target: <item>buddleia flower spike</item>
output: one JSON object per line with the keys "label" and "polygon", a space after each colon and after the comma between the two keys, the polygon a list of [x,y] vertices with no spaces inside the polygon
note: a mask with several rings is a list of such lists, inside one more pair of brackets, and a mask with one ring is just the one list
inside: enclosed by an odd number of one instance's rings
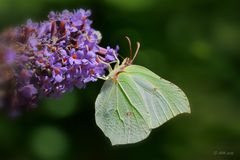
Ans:
{"label": "buddleia flower spike", "polygon": [[3,55],[10,57],[10,52],[6,52],[12,50],[14,56],[12,64],[9,66],[13,74],[12,81],[12,92],[0,99],[0,103],[5,103],[6,109],[13,113],[19,112],[20,111],[27,106],[31,108],[33,106],[42,98],[55,97],[59,97],[63,94],[71,91],[74,87],[83,88],[90,82],[95,82],[100,77],[104,76],[109,63],[116,61],[117,53],[119,49],[118,45],[115,49],[108,47],[104,48],[99,45],[102,37],[99,31],[98,31],[91,27],[92,21],[88,18],[92,13],[88,10],[79,9],[72,12],[65,10],[59,13],[57,12],[50,12],[47,20],[39,23],[36,23],[29,20],[22,26],[11,29],[6,32],[1,34],[0,39],[0,48],[1,52],[4,51]]}

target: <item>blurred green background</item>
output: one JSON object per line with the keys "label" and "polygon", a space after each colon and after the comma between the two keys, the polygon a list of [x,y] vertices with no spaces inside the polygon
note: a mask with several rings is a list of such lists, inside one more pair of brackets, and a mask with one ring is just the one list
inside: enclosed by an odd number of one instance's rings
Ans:
{"label": "blurred green background", "polygon": [[192,113],[178,116],[152,132],[149,138],[137,144],[112,147],[109,141],[95,124],[94,115],[94,102],[104,81],[89,84],[85,90],[76,90],[57,100],[43,100],[38,108],[25,114],[17,119],[10,119],[4,114],[0,114],[0,160],[71,160],[96,160],[120,160],[124,159],[141,160],[211,160],[240,159],[240,76],[239,72],[240,64],[240,1],[236,0],[114,0],[43,0],[37,1],[29,0],[0,0],[0,29],[24,23],[28,17],[36,21],[45,20],[49,10],[60,11],[64,9],[74,9],[83,8],[92,10],[93,27],[103,34],[102,46],[120,44],[120,53],[124,58],[129,54],[127,42],[124,36],[128,35],[134,43],[140,41],[142,47],[135,63],[145,66],[162,77],[171,81],[184,90],[190,101]]}

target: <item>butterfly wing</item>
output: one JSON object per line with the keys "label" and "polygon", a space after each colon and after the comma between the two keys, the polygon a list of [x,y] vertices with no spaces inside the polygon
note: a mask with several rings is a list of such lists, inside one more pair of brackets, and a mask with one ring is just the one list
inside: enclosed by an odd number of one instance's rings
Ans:
{"label": "butterfly wing", "polygon": [[182,113],[189,113],[190,111],[188,99],[183,92],[175,85],[161,78],[157,75],[149,70],[143,67],[135,65],[132,65],[125,68],[125,70],[118,75],[117,81],[111,80],[107,80],[104,84],[99,95],[98,96],[95,104],[96,110],[95,115],[97,124],[111,141],[113,145],[120,144],[136,143],[144,139],[148,136],[152,129],[159,126],[168,120]]}
{"label": "butterfly wing", "polygon": [[[138,111],[135,107],[136,104],[130,100],[128,96],[132,97],[136,95],[127,95],[126,93],[130,94],[130,92],[123,90],[119,82],[115,82],[112,80],[106,80],[99,94],[95,103],[95,110],[96,108],[95,115],[96,123],[110,140],[112,145],[121,144],[135,143],[144,139],[150,134],[150,130],[144,116],[149,116],[147,115],[142,115],[140,111]],[[138,102],[140,104],[144,102]]]}
{"label": "butterfly wing", "polygon": [[160,77],[151,71],[142,66],[134,65],[130,65],[125,70],[125,74],[129,75],[129,77],[133,80],[135,84],[134,88],[139,92],[144,100],[145,105],[150,115],[150,119],[149,128],[155,128],[159,126],[168,120],[174,117],[179,114],[184,113],[190,113],[190,107],[189,102],[184,92],[178,87],[172,83]]}

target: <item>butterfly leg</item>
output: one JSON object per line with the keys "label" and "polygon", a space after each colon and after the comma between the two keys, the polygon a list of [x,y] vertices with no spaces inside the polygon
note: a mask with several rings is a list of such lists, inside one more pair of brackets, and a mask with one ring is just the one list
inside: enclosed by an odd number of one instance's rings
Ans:
{"label": "butterfly leg", "polygon": [[105,81],[109,79],[109,77],[107,76],[103,76],[101,77],[97,77],[100,79],[105,80]]}

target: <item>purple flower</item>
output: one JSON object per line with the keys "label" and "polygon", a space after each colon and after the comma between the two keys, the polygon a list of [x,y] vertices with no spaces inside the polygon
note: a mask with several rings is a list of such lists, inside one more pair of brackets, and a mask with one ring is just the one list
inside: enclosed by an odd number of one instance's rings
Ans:
{"label": "purple flower", "polygon": [[16,56],[16,52],[12,49],[10,48],[6,50],[6,53],[4,59],[5,57],[5,62],[10,65],[10,64],[14,63]]}
{"label": "purple flower", "polygon": [[92,21],[88,19],[91,14],[89,10],[80,9],[72,12],[65,10],[60,13],[50,12],[47,20],[40,23],[35,23],[30,20],[23,26],[14,28],[9,39],[15,39],[11,42],[11,46],[18,46],[11,50],[16,54],[9,54],[9,61],[14,60],[13,71],[14,69],[14,77],[16,84],[14,93],[16,93],[15,98],[20,105],[32,105],[42,97],[55,97],[70,91],[75,87],[81,88],[85,88],[87,83],[97,81],[98,78],[104,75],[107,68],[106,63],[116,61],[117,55],[119,48],[114,49],[109,47],[105,48],[99,46],[102,37],[100,32],[91,27]]}
{"label": "purple flower", "polygon": [[67,70],[67,68],[62,66],[62,64],[61,63],[57,63],[53,66],[53,70],[52,75],[56,82],[58,83],[62,82],[64,78],[64,74]]}
{"label": "purple flower", "polygon": [[19,89],[20,94],[26,98],[30,98],[35,95],[37,94],[37,89],[32,85],[34,84],[28,84],[30,85],[23,86],[23,87]]}
{"label": "purple flower", "polygon": [[78,64],[78,65],[82,63],[81,58],[80,60],[81,52],[83,51],[77,51],[74,49],[73,48],[70,52],[69,62],[72,66],[74,64]]}
{"label": "purple flower", "polygon": [[115,61],[117,57],[117,53],[119,49],[118,45],[115,49],[113,49],[108,46],[105,50],[105,48],[100,48],[100,52],[99,50],[100,53],[105,55],[104,61],[108,62]]}

